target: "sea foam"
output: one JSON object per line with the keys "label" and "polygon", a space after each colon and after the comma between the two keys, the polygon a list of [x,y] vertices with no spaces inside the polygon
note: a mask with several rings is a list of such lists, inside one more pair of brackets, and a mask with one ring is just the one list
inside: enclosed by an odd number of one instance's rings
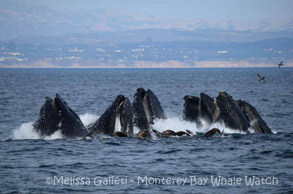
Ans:
{"label": "sea foam", "polygon": [[49,140],[54,139],[58,139],[63,138],[63,135],[62,135],[60,130],[57,131],[50,136],[42,137],[39,134],[33,127],[33,122],[27,122],[29,123],[24,123],[18,128],[13,131],[13,135],[12,139],[45,139]]}

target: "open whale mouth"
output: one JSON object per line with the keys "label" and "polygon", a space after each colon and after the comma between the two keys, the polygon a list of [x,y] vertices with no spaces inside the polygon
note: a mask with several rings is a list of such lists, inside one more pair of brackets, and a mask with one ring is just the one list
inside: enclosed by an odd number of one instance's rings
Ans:
{"label": "open whale mouth", "polygon": [[199,114],[201,117],[203,119],[209,123],[212,123],[214,120],[215,115],[215,111],[216,107],[214,98],[211,97],[204,93],[200,93],[199,108]]}
{"label": "open whale mouth", "polygon": [[115,125],[114,132],[119,132],[117,131],[121,132],[122,130],[121,131],[122,128],[120,120],[120,114],[117,114],[115,120]]}
{"label": "open whale mouth", "polygon": [[152,115],[151,114],[149,101],[146,95],[145,94],[143,100],[142,98],[142,103],[144,108],[146,117],[149,124],[154,124]]}
{"label": "open whale mouth", "polygon": [[152,119],[150,111],[150,108],[148,96],[147,93],[149,93],[142,88],[138,88],[137,91],[137,93],[138,95],[141,100],[143,108],[147,121],[147,122],[151,124],[152,123]]}
{"label": "open whale mouth", "polygon": [[126,99],[124,96],[120,95],[118,97],[117,103],[116,114],[122,111],[123,107],[125,103]]}
{"label": "open whale mouth", "polygon": [[122,96],[120,97],[119,95],[118,105],[116,109],[115,120],[115,125],[114,132],[119,132],[117,131],[121,132],[122,130],[122,126],[121,119],[123,118],[120,118],[124,115],[122,115],[123,113],[123,109],[125,102],[126,98]]}
{"label": "open whale mouth", "polygon": [[116,103],[116,108],[114,118],[115,116],[114,127],[115,125],[114,132],[119,132],[119,131],[123,132],[132,133],[132,124],[133,112],[131,104],[128,98],[124,96],[120,95],[121,96],[118,96],[115,103]]}

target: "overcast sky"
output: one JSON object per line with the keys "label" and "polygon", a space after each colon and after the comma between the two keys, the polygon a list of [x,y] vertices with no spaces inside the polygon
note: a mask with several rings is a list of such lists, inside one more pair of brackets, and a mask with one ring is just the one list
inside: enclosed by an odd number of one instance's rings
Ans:
{"label": "overcast sky", "polygon": [[21,36],[34,35],[62,35],[76,33],[86,33],[112,31],[120,32],[125,31],[147,29],[168,29],[193,30],[217,30],[260,31],[281,32],[279,31],[293,32],[293,0],[0,0],[0,40],[10,39]]}
{"label": "overcast sky", "polygon": [[149,16],[156,17],[180,18],[187,19],[195,19],[199,18],[212,19],[223,19],[227,20],[232,19],[237,19],[245,21],[257,18],[268,18],[289,19],[293,18],[293,0],[61,0],[28,0],[31,4],[46,5],[52,7],[57,7],[67,9],[81,10],[98,8],[109,9],[116,9],[127,10],[145,14]]}

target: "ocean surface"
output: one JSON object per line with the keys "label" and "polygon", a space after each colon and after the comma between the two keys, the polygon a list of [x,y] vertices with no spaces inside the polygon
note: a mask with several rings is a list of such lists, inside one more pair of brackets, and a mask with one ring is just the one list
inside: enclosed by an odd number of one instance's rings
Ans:
{"label": "ocean surface", "polygon": [[[0,193],[167,193],[288,193],[293,190],[293,68],[240,68],[238,69],[0,69]],[[156,138],[152,140],[143,140],[135,138],[125,138],[109,137],[105,139],[86,140],[74,139],[64,139],[58,132],[47,138],[42,138],[33,130],[32,125],[38,118],[39,111],[47,96],[54,97],[56,93],[60,94],[80,117],[85,124],[93,122],[99,117],[120,93],[132,99],[137,87],[149,88],[157,95],[168,118],[167,120],[157,120],[153,128],[162,131],[169,129],[176,131],[188,129],[194,133],[194,137],[168,138]],[[220,124],[214,124],[230,136],[223,138],[217,136],[207,139],[202,139],[202,134],[213,126],[197,128],[194,123],[182,121],[183,99],[185,95],[198,95],[203,92],[215,98],[221,89],[227,92],[235,99],[244,99],[255,107],[274,133],[270,135],[258,134],[244,134],[231,130]],[[266,77],[266,82],[262,83],[258,81],[257,73]]]}

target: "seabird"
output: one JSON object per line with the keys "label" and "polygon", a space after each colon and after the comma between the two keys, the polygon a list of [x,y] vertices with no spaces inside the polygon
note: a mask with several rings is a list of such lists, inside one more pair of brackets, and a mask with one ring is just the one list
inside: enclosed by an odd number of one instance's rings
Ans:
{"label": "seabird", "polygon": [[258,77],[260,82],[265,82],[265,77],[264,77],[259,74],[257,74]]}

